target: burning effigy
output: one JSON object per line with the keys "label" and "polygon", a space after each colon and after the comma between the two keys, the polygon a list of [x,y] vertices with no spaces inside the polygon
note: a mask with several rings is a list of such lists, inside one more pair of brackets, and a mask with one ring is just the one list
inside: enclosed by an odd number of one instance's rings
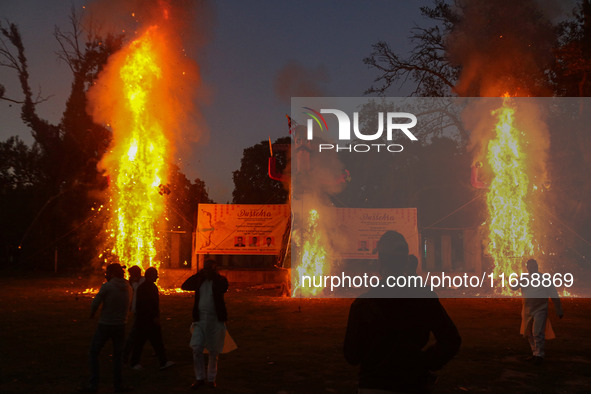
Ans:
{"label": "burning effigy", "polygon": [[108,63],[88,93],[89,105],[88,109],[96,122],[106,124],[112,131],[112,141],[107,153],[98,165],[109,178],[109,205],[110,216],[107,226],[108,239],[106,240],[105,255],[113,255],[125,265],[136,265],[145,269],[151,266],[159,267],[161,259],[158,254],[157,245],[166,229],[166,201],[171,191],[168,182],[169,172],[188,114],[193,111],[193,89],[198,86],[198,72],[195,63],[186,56],[179,35],[179,21],[174,18],[179,15],[168,2],[154,2],[149,10],[138,10],[150,15],[127,45],[109,58]]}
{"label": "burning effigy", "polygon": [[[542,103],[526,98],[514,98],[507,96],[496,99],[482,99],[473,105],[466,108],[463,115],[467,125],[472,130],[471,144],[477,163],[482,159],[484,171],[478,171],[487,181],[477,180],[483,187],[472,182],[472,186],[481,190],[486,201],[487,216],[482,228],[486,246],[485,251],[490,257],[494,266],[493,270],[496,277],[503,276],[507,278],[512,274],[522,272],[524,261],[544,252],[540,242],[545,225],[539,216],[543,210],[543,194],[548,187],[547,172],[545,167],[548,145],[548,131],[538,107]],[[507,287],[498,290],[504,294],[510,294]]]}
{"label": "burning effigy", "polygon": [[502,107],[494,112],[498,120],[495,127],[494,136],[488,143],[486,159],[494,175],[491,181],[489,190],[486,197],[489,216],[488,220],[489,236],[488,251],[495,261],[495,275],[504,274],[508,277],[512,272],[520,272],[522,260],[534,255],[534,237],[532,229],[531,185],[527,170],[525,147],[521,138],[522,132],[518,130],[514,123],[515,110],[509,105],[509,99],[504,99]]}

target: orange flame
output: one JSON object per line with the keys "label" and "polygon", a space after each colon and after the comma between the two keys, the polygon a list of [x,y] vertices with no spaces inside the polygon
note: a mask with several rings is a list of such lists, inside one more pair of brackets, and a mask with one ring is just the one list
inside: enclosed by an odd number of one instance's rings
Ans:
{"label": "orange flame", "polygon": [[570,292],[565,289],[567,288],[564,288],[561,297],[576,297],[575,295]]}
{"label": "orange flame", "polygon": [[323,290],[324,286],[314,287],[302,287],[301,279],[304,275],[312,277],[320,277],[327,274],[327,253],[324,247],[324,237],[319,228],[320,215],[316,209],[311,209],[309,212],[305,240],[302,246],[302,255],[301,260],[295,268],[296,273],[295,284],[292,295],[296,296],[298,290],[300,290],[302,296],[314,296],[319,294]]}
{"label": "orange flame", "polygon": [[193,92],[198,83],[196,65],[185,55],[169,15],[164,9],[163,20],[152,25],[136,39],[110,58],[108,63],[95,85],[88,91],[89,109],[95,121],[106,124],[112,128],[113,138],[110,149],[99,165],[110,177],[110,206],[111,217],[108,226],[110,241],[106,255],[115,254],[121,263],[127,265],[137,265],[145,269],[151,266],[159,266],[157,244],[166,228],[166,195],[170,193],[167,181],[169,166],[174,154],[174,142],[178,135],[188,128],[195,116],[193,105]]}
{"label": "orange flame", "polygon": [[488,253],[493,257],[495,266],[494,270],[497,275],[504,273],[507,279],[511,273],[521,273],[521,264],[525,257],[532,256],[534,252],[532,224],[532,214],[530,210],[530,182],[526,170],[526,156],[520,140],[521,133],[514,125],[515,110],[510,106],[510,100],[506,95],[503,101],[503,106],[493,113],[498,119],[495,129],[495,138],[488,143],[487,159],[493,173],[493,177],[487,197],[489,233]]}
{"label": "orange flame", "polygon": [[162,72],[157,53],[154,49],[154,40],[158,39],[158,29],[154,25],[144,35],[130,44],[129,51],[124,64],[120,69],[120,76],[131,119],[129,132],[119,142],[122,152],[117,161],[118,167],[112,171],[116,174],[113,197],[116,215],[116,242],[114,252],[125,263],[146,268],[155,264],[156,252],[155,245],[156,239],[155,228],[164,210],[164,199],[158,194],[158,186],[162,184],[167,171],[166,164],[169,143],[164,133],[162,124],[151,115],[151,108],[147,107],[149,95],[154,93],[155,86],[162,78]]}

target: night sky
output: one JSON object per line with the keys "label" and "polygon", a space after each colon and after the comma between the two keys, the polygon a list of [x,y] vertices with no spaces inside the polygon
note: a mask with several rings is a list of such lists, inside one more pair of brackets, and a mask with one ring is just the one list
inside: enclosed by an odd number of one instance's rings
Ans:
{"label": "night sky", "polygon": [[[204,46],[196,47],[203,37],[184,37],[186,51],[199,65],[207,92],[208,106],[200,106],[208,126],[208,137],[199,142],[186,141],[183,145],[190,147],[175,159],[189,179],[200,178],[206,182],[211,197],[218,203],[232,202],[232,172],[239,168],[243,149],[270,137],[274,139],[288,134],[285,116],[290,111],[289,96],[302,94],[296,91],[277,93],[276,81],[281,72],[287,69],[302,71],[293,74],[293,80],[312,85],[321,96],[361,96],[378,74],[363,64],[362,59],[370,54],[372,44],[383,39],[402,54],[409,49],[408,37],[413,26],[428,23],[421,17],[419,7],[430,1],[349,1],[304,1],[292,2],[260,1],[256,2],[234,1],[215,2],[213,15]],[[52,98],[38,107],[40,115],[55,123],[59,122],[70,88],[70,73],[66,65],[57,58],[58,45],[53,36],[54,25],[68,31],[68,17],[72,6],[81,14],[88,1],[3,0],[0,4],[0,18],[19,25],[30,66],[31,86]],[[0,100],[0,139],[4,140],[13,134],[28,142],[32,142],[30,131],[20,120],[20,106]],[[7,88],[6,97],[21,99],[22,95],[14,70],[0,68],[0,82]],[[389,90],[388,96],[406,96],[412,88],[411,84]],[[202,133],[195,129],[195,135]]]}

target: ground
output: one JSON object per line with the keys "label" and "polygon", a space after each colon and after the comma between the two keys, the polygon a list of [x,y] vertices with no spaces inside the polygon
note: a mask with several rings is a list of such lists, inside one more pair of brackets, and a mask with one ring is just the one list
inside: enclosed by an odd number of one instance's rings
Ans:
{"label": "ground", "polygon": [[[276,290],[234,288],[226,296],[230,318],[227,327],[238,345],[238,350],[220,356],[217,393],[356,393],[356,370],[343,360],[342,347],[350,299],[311,300],[275,297]],[[564,299],[565,318],[559,320],[551,313],[557,339],[547,342],[547,358],[543,366],[535,366],[523,361],[530,351],[527,341],[518,334],[520,319],[520,299],[445,299],[441,301],[457,325],[463,340],[460,352],[439,374],[436,393],[496,392],[517,393],[566,393],[589,392],[591,387],[591,299]],[[88,319],[92,295],[79,294],[87,287],[97,286],[101,281],[76,278],[0,278],[0,393],[74,393],[88,378],[87,354],[97,319]],[[137,372],[126,367],[123,378],[140,393],[189,392],[188,388],[193,381],[192,356],[188,347],[193,297],[189,294],[161,295],[162,323],[165,343],[170,358],[178,364],[161,372],[150,345],[146,346],[142,359],[144,370]],[[101,392],[111,392],[110,344],[101,353]]]}

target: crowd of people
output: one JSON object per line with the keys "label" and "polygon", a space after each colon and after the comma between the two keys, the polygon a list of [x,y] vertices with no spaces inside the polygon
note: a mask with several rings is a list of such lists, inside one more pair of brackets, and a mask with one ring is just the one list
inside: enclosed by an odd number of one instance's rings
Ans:
{"label": "crowd of people", "polygon": [[[99,356],[102,349],[110,340],[113,345],[113,387],[115,392],[128,392],[134,389],[123,383],[122,368],[124,363],[129,364],[133,370],[142,370],[141,355],[146,341],[150,342],[159,361],[160,371],[176,365],[167,358],[160,322],[159,292],[157,284],[158,272],[154,267],[147,268],[142,278],[140,266],[129,267],[129,280],[125,279],[124,267],[117,263],[111,263],[106,268],[105,277],[106,281],[91,302],[91,319],[102,305],[99,321],[91,343],[89,356],[91,377],[87,385],[81,388],[80,392],[97,392],[99,385]],[[217,272],[214,260],[206,260],[203,269],[187,279],[182,285],[182,289],[196,292],[193,313],[192,335],[190,345],[193,349],[194,367],[196,380],[190,387],[196,390],[202,386],[215,388],[218,356],[224,348],[227,314],[224,297],[228,287],[228,280]],[[125,328],[130,311],[134,321],[126,339]],[[206,348],[209,353],[208,365],[206,369],[204,354]]]}
{"label": "crowd of people", "polygon": [[[350,309],[344,342],[344,357],[350,364],[359,366],[358,394],[427,393],[432,391],[437,380],[436,372],[452,359],[460,349],[461,338],[457,328],[434,292],[421,288],[377,288],[371,289],[353,302]],[[159,291],[157,286],[158,272],[154,267],[147,268],[143,277],[138,266],[129,268],[129,280],[125,279],[124,268],[118,263],[107,265],[105,276],[106,280],[91,303],[91,317],[102,307],[100,317],[90,346],[90,381],[80,392],[97,392],[99,380],[99,354],[108,340],[113,342],[113,383],[115,392],[131,392],[132,388],[123,384],[122,365],[127,362],[132,369],[139,370],[142,351],[146,341],[150,342],[159,361],[160,370],[176,365],[167,358],[160,324]],[[187,279],[180,288],[195,292],[192,319],[190,346],[193,351],[195,380],[190,389],[215,388],[219,354],[225,349],[227,312],[224,296],[228,289],[228,280],[217,272],[215,260],[207,260],[201,270]],[[537,365],[543,363],[545,340],[554,336],[548,319],[548,300],[552,298],[558,317],[563,316],[560,300],[554,287],[521,287],[523,299],[521,334],[528,338],[532,351],[531,361]],[[381,276],[415,275],[418,263],[416,257],[409,254],[408,244],[400,233],[388,230],[377,243],[379,272]],[[526,265],[529,274],[539,273],[537,262],[531,258]],[[130,310],[134,320],[126,340],[125,327]],[[209,354],[207,366],[204,355],[206,349]]]}
{"label": "crowd of people", "polygon": [[[460,349],[461,337],[455,325],[433,291],[422,288],[389,288],[377,287],[371,289],[353,302],[350,309],[344,346],[344,356],[350,364],[359,366],[358,394],[429,393],[434,389],[437,378],[436,372],[452,359]],[[525,359],[535,365],[542,364],[545,356],[544,349],[545,340],[553,337],[552,329],[548,318],[548,299],[552,300],[559,318],[564,317],[559,297],[554,286],[535,286],[530,283],[528,287],[520,287],[523,300],[521,334],[528,339],[533,355]],[[384,278],[390,276],[415,275],[418,265],[418,259],[409,253],[408,245],[404,237],[396,231],[386,231],[377,244],[379,274]],[[525,264],[529,275],[539,274],[537,260],[531,259]]]}

